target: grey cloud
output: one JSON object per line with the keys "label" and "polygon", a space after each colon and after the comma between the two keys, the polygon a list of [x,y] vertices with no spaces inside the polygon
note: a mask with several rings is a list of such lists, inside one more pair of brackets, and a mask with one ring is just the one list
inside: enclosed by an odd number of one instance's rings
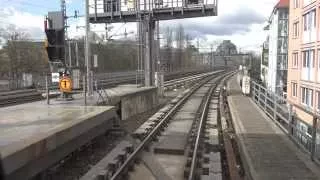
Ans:
{"label": "grey cloud", "polygon": [[168,21],[163,23],[163,28],[170,27],[174,27],[180,24],[185,28],[185,32],[192,38],[200,37],[205,37],[206,35],[225,36],[237,34],[242,34],[246,33],[250,31],[250,26],[254,24],[261,24],[265,22],[265,17],[264,17],[253,9],[252,9],[246,7],[242,7],[237,9],[232,13],[219,15],[216,17],[210,17],[202,18],[188,19],[181,21]]}
{"label": "grey cloud", "polygon": [[254,10],[249,8],[243,7],[240,10],[240,8],[236,11],[233,13],[228,15],[222,16],[219,18],[219,22],[221,23],[232,24],[241,24],[246,25],[255,24],[259,24],[263,23],[266,19],[260,14],[258,13]]}
{"label": "grey cloud", "polygon": [[45,38],[45,34],[43,29],[34,27],[32,28],[27,28],[26,27],[25,32],[29,32],[27,33],[29,34],[31,39],[38,39],[36,40],[40,39],[44,39]]}

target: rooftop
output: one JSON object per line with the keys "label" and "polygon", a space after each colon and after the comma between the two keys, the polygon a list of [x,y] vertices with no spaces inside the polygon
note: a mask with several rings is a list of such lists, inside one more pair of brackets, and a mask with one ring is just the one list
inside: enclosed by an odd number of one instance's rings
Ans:
{"label": "rooftop", "polygon": [[289,6],[289,0],[279,0],[279,1],[275,7],[276,8],[288,8]]}

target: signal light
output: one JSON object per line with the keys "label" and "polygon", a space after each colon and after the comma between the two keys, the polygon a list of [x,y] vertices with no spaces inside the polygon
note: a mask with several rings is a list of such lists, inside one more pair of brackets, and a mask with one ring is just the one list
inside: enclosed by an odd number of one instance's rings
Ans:
{"label": "signal light", "polygon": [[46,29],[45,31],[47,38],[47,42],[46,40],[45,45],[47,52],[49,60],[50,61],[63,61],[64,59],[65,52],[64,45],[64,29]]}

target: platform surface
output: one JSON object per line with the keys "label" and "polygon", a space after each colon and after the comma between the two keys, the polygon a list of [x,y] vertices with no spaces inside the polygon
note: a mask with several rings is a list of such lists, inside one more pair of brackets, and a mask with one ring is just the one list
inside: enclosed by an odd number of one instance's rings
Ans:
{"label": "platform surface", "polygon": [[[94,91],[93,95],[91,96],[87,96],[87,105],[96,105],[100,103],[102,103],[102,101],[108,101],[105,103],[113,105],[117,104],[120,100],[121,97],[127,96],[134,95],[138,93],[141,93],[155,89],[155,87],[139,87],[135,84],[126,84],[124,85],[119,85],[115,87],[106,89],[100,90],[100,92]],[[57,101],[57,98],[53,98],[50,100],[50,104],[63,104],[74,105],[72,104],[79,105],[84,105],[85,101],[83,93],[82,92],[79,94],[74,94],[73,96],[74,100],[72,101]],[[35,102],[32,104],[46,104],[46,101],[37,101],[39,102]],[[51,94],[59,94],[59,92],[57,91],[53,91],[49,93]],[[45,97],[46,97],[46,93],[41,94]]]}
{"label": "platform surface", "polygon": [[[77,147],[75,144],[83,144],[96,134],[105,132],[104,130],[112,128],[113,119],[116,118],[115,108],[111,106],[74,106],[60,104],[46,106],[40,102],[36,102],[1,108],[0,109],[0,152],[6,174],[12,175],[11,179],[21,179],[26,176],[36,174],[39,169],[47,167],[56,161],[58,161],[68,153]],[[68,144],[67,148],[60,148]],[[87,134],[87,137],[78,138]],[[35,168],[31,170],[33,163]],[[91,131],[95,128],[95,132]],[[48,158],[48,160],[42,160]]]}
{"label": "platform surface", "polygon": [[[0,108],[0,151],[3,157],[11,152],[9,151],[14,151],[18,149],[18,146],[28,146],[30,142],[31,143],[42,137],[48,136],[50,134],[57,132],[62,129],[69,127],[79,122],[84,121],[99,114],[103,113],[113,108],[114,107],[108,106],[103,107],[101,106],[78,106],[56,105],[52,106],[32,105],[30,104],[7,107],[5,108]],[[15,144],[21,142],[20,145]]]}
{"label": "platform surface", "polygon": [[270,119],[262,113],[249,97],[243,96],[240,91],[240,87],[236,81],[234,76],[228,83],[228,87],[229,95],[228,100],[233,120],[235,127],[242,158],[246,161],[244,162],[246,169],[251,176],[251,179],[258,180],[315,180],[320,179],[320,168],[311,161],[308,155],[303,152],[273,123],[271,119]]}

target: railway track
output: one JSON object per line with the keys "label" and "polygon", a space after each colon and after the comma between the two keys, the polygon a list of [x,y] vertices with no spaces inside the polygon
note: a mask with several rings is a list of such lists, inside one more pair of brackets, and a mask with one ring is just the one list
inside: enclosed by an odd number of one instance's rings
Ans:
{"label": "railway track", "polygon": [[[0,107],[3,107],[7,106],[20,104],[29,102],[38,101],[44,99],[43,95],[40,93],[46,91],[42,89],[23,89],[25,90],[20,90],[10,91],[0,92]],[[174,88],[178,86],[185,85],[194,81],[210,75],[210,73],[205,73],[199,74],[199,72],[185,72],[187,73],[179,74],[171,74],[167,76],[167,78],[172,80],[165,81],[165,88],[167,89]],[[116,79],[111,79],[107,81],[102,81],[100,85],[98,86],[109,87],[110,85],[121,84],[135,81],[135,78],[133,78],[131,73],[128,78],[128,75],[119,76],[119,74]],[[50,94],[50,97],[56,97],[59,95],[58,90],[56,93]],[[172,79],[174,77],[180,77],[176,79]],[[50,89],[54,89],[52,86]],[[181,77],[182,76],[187,76],[185,77]],[[82,92],[82,90],[78,92]]]}
{"label": "railway track", "polygon": [[[205,179],[229,179],[230,175],[229,171],[239,167],[239,163],[235,162],[229,165],[230,157],[236,157],[236,151],[229,151],[236,147],[225,145],[223,136],[228,135],[226,129],[233,125],[226,123],[225,108],[220,112],[220,106],[226,104],[219,101],[222,98],[220,90],[223,86],[226,79],[232,75],[232,73],[225,73],[214,78],[212,76],[205,78],[200,81],[192,88],[183,92],[183,94],[174,99],[157,113],[150,118],[132,134],[132,137],[122,141],[106,156],[81,178],[83,180],[91,179],[112,180],[129,179],[133,180],[144,179],[186,179],[190,180]],[[223,122],[221,122],[221,113],[223,113]],[[222,129],[222,123],[226,125]],[[149,169],[149,173],[144,169]],[[135,169],[135,171],[130,170]]]}
{"label": "railway track", "polygon": [[10,105],[19,104],[27,102],[38,101],[42,99],[44,99],[43,98],[40,92],[39,92],[35,89],[29,89],[25,90],[19,90],[3,92],[0,92],[0,107],[8,106]]}

